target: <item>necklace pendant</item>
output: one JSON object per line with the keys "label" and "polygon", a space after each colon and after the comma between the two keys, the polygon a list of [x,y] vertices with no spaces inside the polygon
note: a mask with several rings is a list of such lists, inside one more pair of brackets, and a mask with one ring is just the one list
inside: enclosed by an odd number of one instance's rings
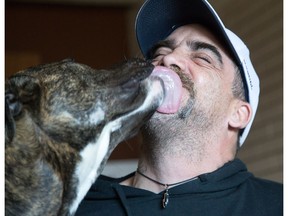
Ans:
{"label": "necklace pendant", "polygon": [[165,208],[168,206],[169,202],[169,190],[168,192],[169,187],[174,186],[176,186],[187,183],[194,180],[198,179],[198,177],[194,177],[190,179],[189,179],[179,182],[171,184],[164,184],[149,177],[140,172],[138,168],[136,172],[145,178],[157,184],[165,187],[165,193],[163,195],[162,203],[162,207]]}
{"label": "necklace pendant", "polygon": [[168,188],[166,188],[166,190],[164,194],[163,193],[162,207],[165,208],[166,208],[169,202],[169,195]]}

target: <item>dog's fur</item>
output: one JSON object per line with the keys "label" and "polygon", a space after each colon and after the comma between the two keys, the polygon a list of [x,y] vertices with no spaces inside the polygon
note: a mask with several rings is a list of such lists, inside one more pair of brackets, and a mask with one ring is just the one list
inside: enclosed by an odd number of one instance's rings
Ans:
{"label": "dog's fur", "polygon": [[145,61],[137,59],[125,63],[109,70],[95,70],[85,65],[69,60],[43,65],[18,72],[7,81],[5,87],[5,215],[73,215],[91,185],[102,171],[104,165],[112,151],[118,143],[136,133],[145,121],[152,115],[163,99],[163,89],[162,82],[156,78],[147,78],[152,71],[153,66]]}

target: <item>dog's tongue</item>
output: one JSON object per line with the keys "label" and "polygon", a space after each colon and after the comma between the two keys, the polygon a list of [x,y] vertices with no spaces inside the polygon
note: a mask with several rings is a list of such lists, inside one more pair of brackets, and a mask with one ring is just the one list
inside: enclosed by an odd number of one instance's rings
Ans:
{"label": "dog's tongue", "polygon": [[177,112],[179,108],[182,95],[182,83],[179,77],[175,72],[168,68],[160,66],[156,66],[153,71],[151,75],[152,76],[156,76],[162,79],[164,83],[165,93],[165,97],[163,102],[157,110],[159,112],[168,114],[175,113]]}

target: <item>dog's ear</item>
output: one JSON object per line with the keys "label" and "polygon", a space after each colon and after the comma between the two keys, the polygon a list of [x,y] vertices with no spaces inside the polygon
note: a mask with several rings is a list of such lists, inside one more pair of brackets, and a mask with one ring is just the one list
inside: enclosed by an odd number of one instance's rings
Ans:
{"label": "dog's ear", "polygon": [[8,80],[5,86],[5,141],[11,142],[14,136],[15,130],[15,119],[21,114],[24,105],[29,104],[33,104],[35,101],[35,99],[40,92],[39,82],[36,78],[29,76],[21,75],[17,75]]}

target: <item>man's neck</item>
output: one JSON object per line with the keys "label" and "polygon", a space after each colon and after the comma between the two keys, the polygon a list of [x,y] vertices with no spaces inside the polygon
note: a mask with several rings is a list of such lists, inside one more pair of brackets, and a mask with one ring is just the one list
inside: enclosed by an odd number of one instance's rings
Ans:
{"label": "man's neck", "polygon": [[[233,160],[234,156],[231,146],[226,143],[231,143],[231,140],[226,140],[221,136],[215,136],[212,129],[210,135],[207,130],[203,133],[196,128],[189,127],[189,130],[182,127],[181,130],[174,130],[178,132],[173,133],[172,126],[169,125],[171,133],[167,133],[168,129],[154,127],[149,130],[144,131],[143,136],[143,140],[141,148],[141,155],[139,159],[138,169],[145,175],[150,178],[163,184],[172,184],[196,177],[202,174],[212,172],[218,169],[229,161]],[[131,179],[128,180],[122,183],[124,184],[158,193],[166,189],[165,187],[148,179],[136,172],[135,176]]]}
{"label": "man's neck", "polygon": [[[158,160],[157,164],[152,164],[144,157],[139,158],[138,170],[145,175],[144,176],[136,172],[132,178],[128,179],[121,184],[125,185],[143,189],[148,190],[155,193],[158,193],[166,189],[163,185],[169,185],[178,183],[187,180],[191,179],[205,173],[209,173],[214,171],[223,166],[227,162],[230,160],[225,161],[221,160],[216,160],[214,156],[200,162],[194,162],[188,161],[184,158],[170,156],[164,157]],[[155,184],[155,181],[160,182]],[[210,160],[213,158],[213,161]],[[149,179],[155,180],[153,181]],[[233,158],[229,159],[232,160]]]}

